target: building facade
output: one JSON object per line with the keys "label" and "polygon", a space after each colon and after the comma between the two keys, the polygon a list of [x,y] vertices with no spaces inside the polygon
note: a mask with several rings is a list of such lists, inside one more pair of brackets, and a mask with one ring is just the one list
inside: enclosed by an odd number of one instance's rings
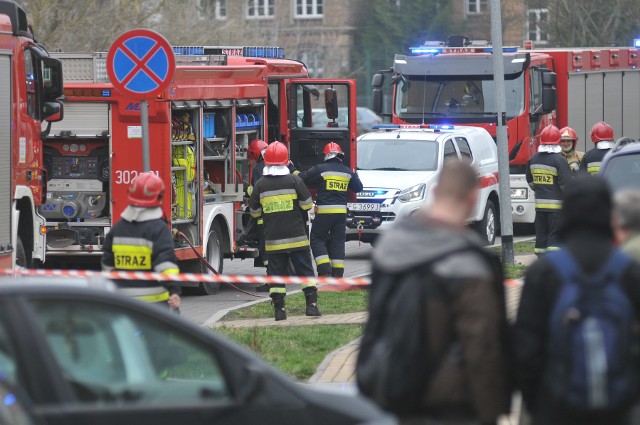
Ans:
{"label": "building facade", "polygon": [[354,37],[359,21],[359,12],[367,0],[197,0],[198,19],[209,24],[215,23],[216,28],[209,33],[207,44],[214,45],[267,45],[284,47],[287,58],[304,61],[313,77],[348,78],[351,71],[351,50],[354,44]]}

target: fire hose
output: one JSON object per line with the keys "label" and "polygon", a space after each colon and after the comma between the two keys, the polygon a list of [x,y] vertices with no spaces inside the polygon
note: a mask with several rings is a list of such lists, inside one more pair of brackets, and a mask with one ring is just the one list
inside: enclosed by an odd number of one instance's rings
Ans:
{"label": "fire hose", "polygon": [[[202,264],[203,264],[215,275],[221,275],[200,253],[193,245],[186,235],[182,231],[177,231],[177,235],[186,241],[193,251],[197,256]],[[267,298],[267,297],[254,294],[244,290],[236,286],[229,282],[220,282],[232,288],[233,289],[245,294],[258,298]]]}

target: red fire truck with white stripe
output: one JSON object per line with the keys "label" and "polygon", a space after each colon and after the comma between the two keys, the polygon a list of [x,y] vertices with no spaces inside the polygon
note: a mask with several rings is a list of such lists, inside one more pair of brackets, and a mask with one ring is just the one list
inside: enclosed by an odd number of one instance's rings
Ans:
{"label": "red fire truck with white stripe", "polygon": [[0,0],[0,268],[10,268],[15,266],[26,267],[45,260],[45,219],[38,214],[37,207],[43,204],[46,193],[45,172],[42,166],[42,145],[41,134],[47,134],[49,127],[40,128],[45,120],[51,122],[62,118],[62,104],[57,100],[62,94],[62,68],[59,61],[51,58],[45,48],[37,43],[28,24],[25,11],[13,1]]}
{"label": "red fire truck with white stripe", "polygon": [[[281,80],[271,83],[267,63],[273,61],[285,65],[292,62],[282,58],[281,49],[271,48],[276,57],[242,60],[234,60],[219,48],[215,53],[202,47],[174,47],[176,66],[173,82],[149,105],[150,168],[163,179],[167,188],[163,209],[176,237],[176,250],[182,272],[210,272],[197,258],[200,253],[218,272],[222,271],[223,257],[242,258],[257,255],[257,247],[241,244],[248,216],[245,210],[245,185],[249,181],[248,144],[255,138],[267,139],[270,113],[281,121],[282,113],[287,119],[284,133],[291,148],[292,159],[300,169],[304,169],[320,161],[320,140],[332,136],[349,147],[355,140],[355,119],[352,128],[315,128],[303,126],[315,103],[332,112],[342,100],[355,102],[355,87],[351,81],[336,81],[288,78],[286,83],[290,97],[280,97],[275,110],[269,95],[270,83],[279,91]],[[93,266],[101,256],[103,238],[127,205],[127,188],[142,168],[141,135],[139,101],[120,95],[108,81],[104,66],[106,53],[85,54],[57,53],[65,68],[65,119],[53,126],[44,146],[44,167],[49,170],[47,203],[39,210],[47,220],[47,254],[50,265],[77,268],[84,262]],[[219,283],[203,282],[197,292],[204,294],[216,293]]]}
{"label": "red fire truck with white stripe", "polygon": [[[594,147],[589,138],[590,127],[598,121],[605,121],[613,127],[617,138],[624,136],[637,138],[640,134],[640,75],[638,49],[627,47],[536,49],[525,50],[514,47],[504,47],[504,62],[507,124],[513,223],[533,223],[535,217],[534,196],[524,178],[526,163],[537,150],[541,130],[550,123],[559,127],[570,126],[577,132],[579,139],[576,149],[584,151]],[[411,55],[396,54],[391,69],[378,72],[373,78],[373,110],[382,114],[383,104],[391,106],[386,111],[393,123],[460,124],[484,127],[495,139],[496,129],[496,111],[493,69],[492,47],[487,41],[472,41],[466,36],[451,36],[447,42],[428,42],[424,45],[413,49]],[[384,84],[386,73],[391,75],[391,95],[383,102],[388,85]]]}

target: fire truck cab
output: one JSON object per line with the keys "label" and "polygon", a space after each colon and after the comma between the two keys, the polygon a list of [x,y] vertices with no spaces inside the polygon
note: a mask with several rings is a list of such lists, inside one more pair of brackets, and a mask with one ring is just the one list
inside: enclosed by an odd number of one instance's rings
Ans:
{"label": "fire truck cab", "polygon": [[62,67],[59,61],[50,57],[46,49],[36,41],[28,23],[25,11],[13,1],[0,0],[0,268],[29,267],[45,260],[45,220],[36,209],[45,202],[46,190],[46,173],[42,165],[42,135],[46,135],[50,128],[51,122],[62,119],[63,107],[59,99],[62,95]]}
{"label": "fire truck cab", "polygon": [[[541,130],[550,123],[560,127],[571,126],[579,135],[578,150],[589,150],[593,146],[587,139],[592,125],[603,120],[614,126],[616,137],[637,137],[640,133],[640,99],[637,95],[640,91],[640,70],[638,66],[638,52],[636,48],[565,48],[538,50],[525,50],[514,47],[504,47],[504,60],[506,111],[511,189],[512,216],[514,223],[533,223],[535,216],[534,197],[524,178],[527,162],[537,150]],[[373,110],[380,114],[390,116],[393,124],[460,124],[484,127],[495,139],[497,118],[493,74],[493,48],[488,41],[474,41],[464,36],[451,36],[447,42],[427,42],[422,46],[411,49],[411,55],[399,54],[395,56],[392,68],[377,73],[373,78]],[[390,83],[385,85],[385,76],[391,76]]]}

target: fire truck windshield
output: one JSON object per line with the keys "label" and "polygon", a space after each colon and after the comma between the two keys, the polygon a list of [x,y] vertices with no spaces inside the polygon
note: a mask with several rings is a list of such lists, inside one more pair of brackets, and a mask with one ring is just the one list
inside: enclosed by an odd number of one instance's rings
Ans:
{"label": "fire truck windshield", "polygon": [[[394,109],[398,118],[407,122],[416,122],[424,118],[443,117],[463,117],[467,118],[475,116],[492,115],[496,113],[495,85],[493,80],[482,79],[478,76],[450,79],[442,77],[408,76],[404,75],[398,79]],[[520,73],[516,79],[505,80],[506,111],[507,117],[514,117],[520,115],[524,110],[525,89],[524,74]]]}

